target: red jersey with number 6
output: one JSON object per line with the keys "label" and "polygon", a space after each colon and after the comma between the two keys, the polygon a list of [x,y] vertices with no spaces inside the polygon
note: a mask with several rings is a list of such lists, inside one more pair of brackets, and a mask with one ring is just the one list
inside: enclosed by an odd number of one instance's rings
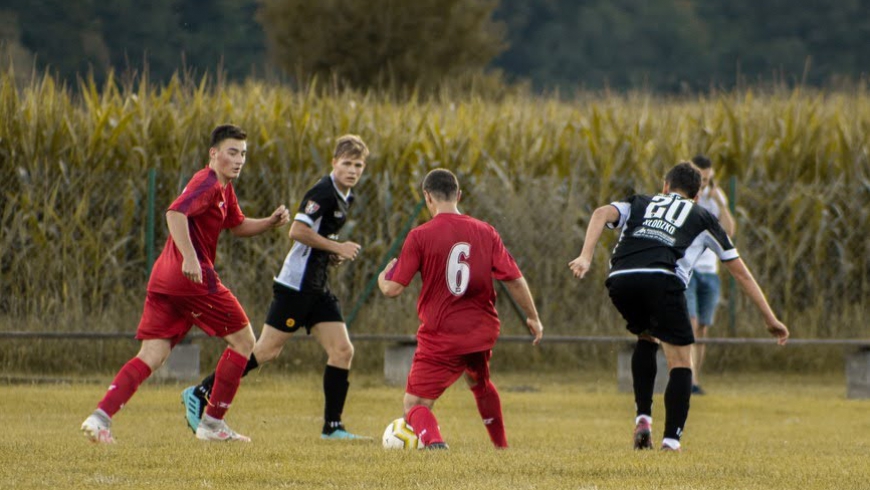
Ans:
{"label": "red jersey with number 6", "polygon": [[418,352],[439,355],[458,355],[492,349],[499,334],[500,325],[495,306],[496,295],[492,279],[507,281],[518,279],[522,275],[513,258],[506,249],[497,231],[489,224],[466,215],[440,213],[427,223],[412,230],[406,239],[397,262],[385,279],[407,286],[417,272],[421,272],[422,288],[417,305],[420,326],[417,333]]}
{"label": "red jersey with number 6", "polygon": [[187,216],[191,241],[198,257],[202,271],[202,283],[194,283],[183,275],[182,268],[183,258],[173,239],[169,236],[162,252],[154,264],[147,288],[148,291],[180,296],[191,296],[213,294],[226,290],[216,273],[214,264],[216,256],[218,238],[222,230],[240,225],[244,221],[245,217],[240,208],[231,183],[221,186],[216,173],[211,168],[205,168],[195,173],[182,192],[170,206],[169,210],[177,211]]}

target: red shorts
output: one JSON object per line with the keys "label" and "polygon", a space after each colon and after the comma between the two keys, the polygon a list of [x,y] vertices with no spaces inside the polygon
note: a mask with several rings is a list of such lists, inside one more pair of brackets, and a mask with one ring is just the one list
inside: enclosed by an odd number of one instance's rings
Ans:
{"label": "red shorts", "polygon": [[170,339],[173,346],[182,340],[194,324],[210,336],[224,337],[247,327],[250,322],[243,309],[231,291],[227,290],[216,294],[192,296],[178,296],[152,292],[147,293],[143,314],[135,337],[140,340],[153,339]]}
{"label": "red shorts", "polygon": [[407,380],[406,393],[422,398],[434,400],[439,398],[447,388],[451,386],[464,373],[468,373],[476,382],[489,380],[489,360],[492,354],[491,350],[478,352],[454,356],[437,356],[415,353]]}

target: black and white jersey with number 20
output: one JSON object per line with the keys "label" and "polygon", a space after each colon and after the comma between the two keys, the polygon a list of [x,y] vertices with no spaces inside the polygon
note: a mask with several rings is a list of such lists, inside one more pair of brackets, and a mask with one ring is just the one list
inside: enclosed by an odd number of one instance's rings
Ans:
{"label": "black and white jersey with number 20", "polygon": [[739,257],[736,249],[716,218],[706,210],[692,201],[675,193],[650,196],[636,194],[623,201],[611,203],[619,212],[619,222],[606,224],[610,228],[622,228],[621,235],[612,255],[610,276],[631,273],[665,273],[678,276],[684,283],[688,284],[694,264],[705,249],[710,249],[723,261],[733,260]]}

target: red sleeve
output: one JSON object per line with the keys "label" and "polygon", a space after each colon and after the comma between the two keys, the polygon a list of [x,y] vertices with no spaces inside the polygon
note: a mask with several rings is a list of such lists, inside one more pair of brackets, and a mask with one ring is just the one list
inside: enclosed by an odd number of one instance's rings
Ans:
{"label": "red sleeve", "polygon": [[224,221],[223,228],[233,228],[240,225],[244,221],[245,217],[238,203],[238,200],[235,194],[234,188],[228,183],[227,194],[226,211],[227,213]]}
{"label": "red sleeve", "polygon": [[219,191],[219,186],[216,175],[212,172],[198,172],[188,183],[182,192],[170,206],[168,209],[179,212],[189,217],[197,216],[205,211],[213,203],[214,193]]}
{"label": "red sleeve", "polygon": [[523,277],[514,259],[507,250],[497,232],[493,228],[493,248],[492,252],[493,274],[494,278],[501,281],[511,281]]}
{"label": "red sleeve", "polygon": [[399,283],[406,287],[408,286],[415,275],[420,269],[422,261],[421,252],[416,239],[417,234],[412,231],[406,239],[397,262],[391,271],[385,277],[385,279]]}

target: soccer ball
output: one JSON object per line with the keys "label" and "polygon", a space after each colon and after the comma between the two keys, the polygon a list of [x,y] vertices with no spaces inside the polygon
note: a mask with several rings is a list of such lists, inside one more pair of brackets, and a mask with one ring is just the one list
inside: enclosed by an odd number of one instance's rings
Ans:
{"label": "soccer ball", "polygon": [[398,418],[390,423],[386,428],[382,437],[383,447],[387,449],[422,449],[423,445],[419,440],[411,426],[407,424],[403,418]]}

